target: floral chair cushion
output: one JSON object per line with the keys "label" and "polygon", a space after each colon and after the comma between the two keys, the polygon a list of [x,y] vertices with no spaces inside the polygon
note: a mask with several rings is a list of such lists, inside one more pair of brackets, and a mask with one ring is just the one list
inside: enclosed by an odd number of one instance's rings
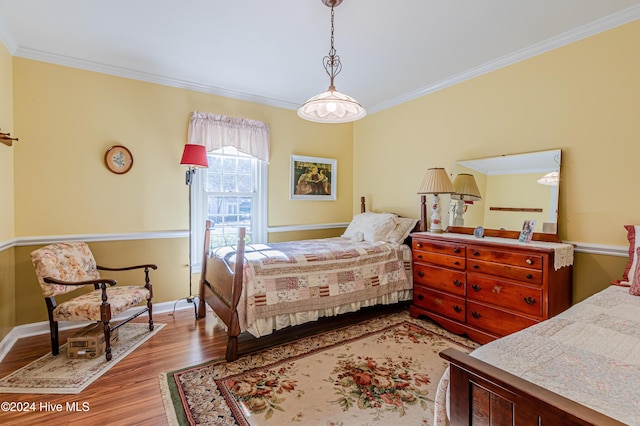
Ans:
{"label": "floral chair cushion", "polygon": [[[95,290],[59,304],[53,311],[53,316],[55,321],[79,321],[88,320],[101,321],[100,308],[102,301],[102,290]],[[149,290],[144,287],[138,286],[116,286],[107,288],[108,300],[110,307],[112,317],[147,300],[150,296]]]}
{"label": "floral chair cushion", "polygon": [[31,257],[39,283],[45,297],[50,297],[70,292],[79,288],[78,286],[67,286],[52,284],[48,284],[44,282],[44,277],[48,277],[66,281],[82,281],[96,279],[100,278],[96,265],[95,260],[87,244],[83,242],[65,242],[52,244],[31,252]]}

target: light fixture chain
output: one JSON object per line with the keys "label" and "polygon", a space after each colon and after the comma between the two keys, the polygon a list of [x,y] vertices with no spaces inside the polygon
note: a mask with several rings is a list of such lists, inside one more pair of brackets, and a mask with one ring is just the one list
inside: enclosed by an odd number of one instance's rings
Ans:
{"label": "light fixture chain", "polygon": [[326,71],[330,78],[330,86],[334,88],[334,78],[341,72],[342,66],[339,56],[336,53],[334,46],[334,8],[332,5],[331,10],[331,36],[330,43],[331,47],[328,55],[323,58],[323,64]]}

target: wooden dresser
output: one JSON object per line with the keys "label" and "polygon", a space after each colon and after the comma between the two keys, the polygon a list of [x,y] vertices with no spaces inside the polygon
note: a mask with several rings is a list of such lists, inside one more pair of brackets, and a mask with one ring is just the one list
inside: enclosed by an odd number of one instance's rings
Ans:
{"label": "wooden dresser", "polygon": [[[573,247],[567,244],[534,242],[521,244],[516,240],[501,238],[478,238],[462,234],[434,234],[422,232],[412,234],[413,264],[413,303],[410,308],[411,316],[415,318],[424,315],[432,319],[451,332],[458,334],[465,334],[478,343],[486,343],[549,318],[567,309],[572,302],[572,277]],[[563,266],[557,264],[556,255],[561,255]]]}

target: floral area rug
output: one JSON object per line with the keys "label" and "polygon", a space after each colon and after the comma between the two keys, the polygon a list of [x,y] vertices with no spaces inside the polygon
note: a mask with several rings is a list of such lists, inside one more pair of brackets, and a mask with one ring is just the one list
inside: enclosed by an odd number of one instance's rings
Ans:
{"label": "floral area rug", "polygon": [[437,354],[450,346],[468,353],[478,345],[467,339],[449,333],[429,321],[412,319],[406,311],[381,317],[244,356],[233,362],[218,361],[161,375],[160,380],[169,425],[279,425],[293,423],[308,425],[361,425],[365,424],[428,425],[433,423],[434,401],[437,384],[447,365]]}
{"label": "floral area rug", "polygon": [[[112,359],[108,362],[104,355],[91,359],[71,359],[66,357],[67,345],[65,344],[60,347],[60,354],[56,356],[49,353],[16,371],[0,379],[0,393],[58,394],[78,394],[126,356],[162,329],[166,324],[154,324],[154,330],[150,332],[148,328],[148,323],[130,323],[125,324],[118,329],[119,333],[118,343],[112,346]],[[42,337],[48,339],[48,335]]]}

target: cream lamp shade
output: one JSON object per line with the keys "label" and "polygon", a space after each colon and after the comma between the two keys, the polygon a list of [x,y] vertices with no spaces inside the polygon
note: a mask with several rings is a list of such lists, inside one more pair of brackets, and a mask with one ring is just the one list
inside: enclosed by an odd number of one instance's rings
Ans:
{"label": "cream lamp shade", "polygon": [[481,195],[473,175],[465,173],[462,173],[457,175],[453,182],[454,194],[450,195],[452,200],[458,200],[454,208],[455,209],[453,221],[453,226],[464,226],[464,220],[463,215],[467,208],[466,204],[481,200]]}
{"label": "cream lamp shade", "polygon": [[[435,233],[442,233],[443,231],[440,214],[439,198],[439,194],[453,193],[454,191],[451,181],[444,168],[429,168],[426,173],[419,190],[417,194],[433,194],[432,213],[430,223],[429,231]],[[426,213],[425,208],[422,212],[422,221],[424,224]]]}
{"label": "cream lamp shade", "polygon": [[457,175],[453,182],[453,188],[454,194],[451,195],[451,198],[457,200],[474,201],[478,201],[482,199],[480,192],[475,180],[474,176],[471,174],[462,173]]}

